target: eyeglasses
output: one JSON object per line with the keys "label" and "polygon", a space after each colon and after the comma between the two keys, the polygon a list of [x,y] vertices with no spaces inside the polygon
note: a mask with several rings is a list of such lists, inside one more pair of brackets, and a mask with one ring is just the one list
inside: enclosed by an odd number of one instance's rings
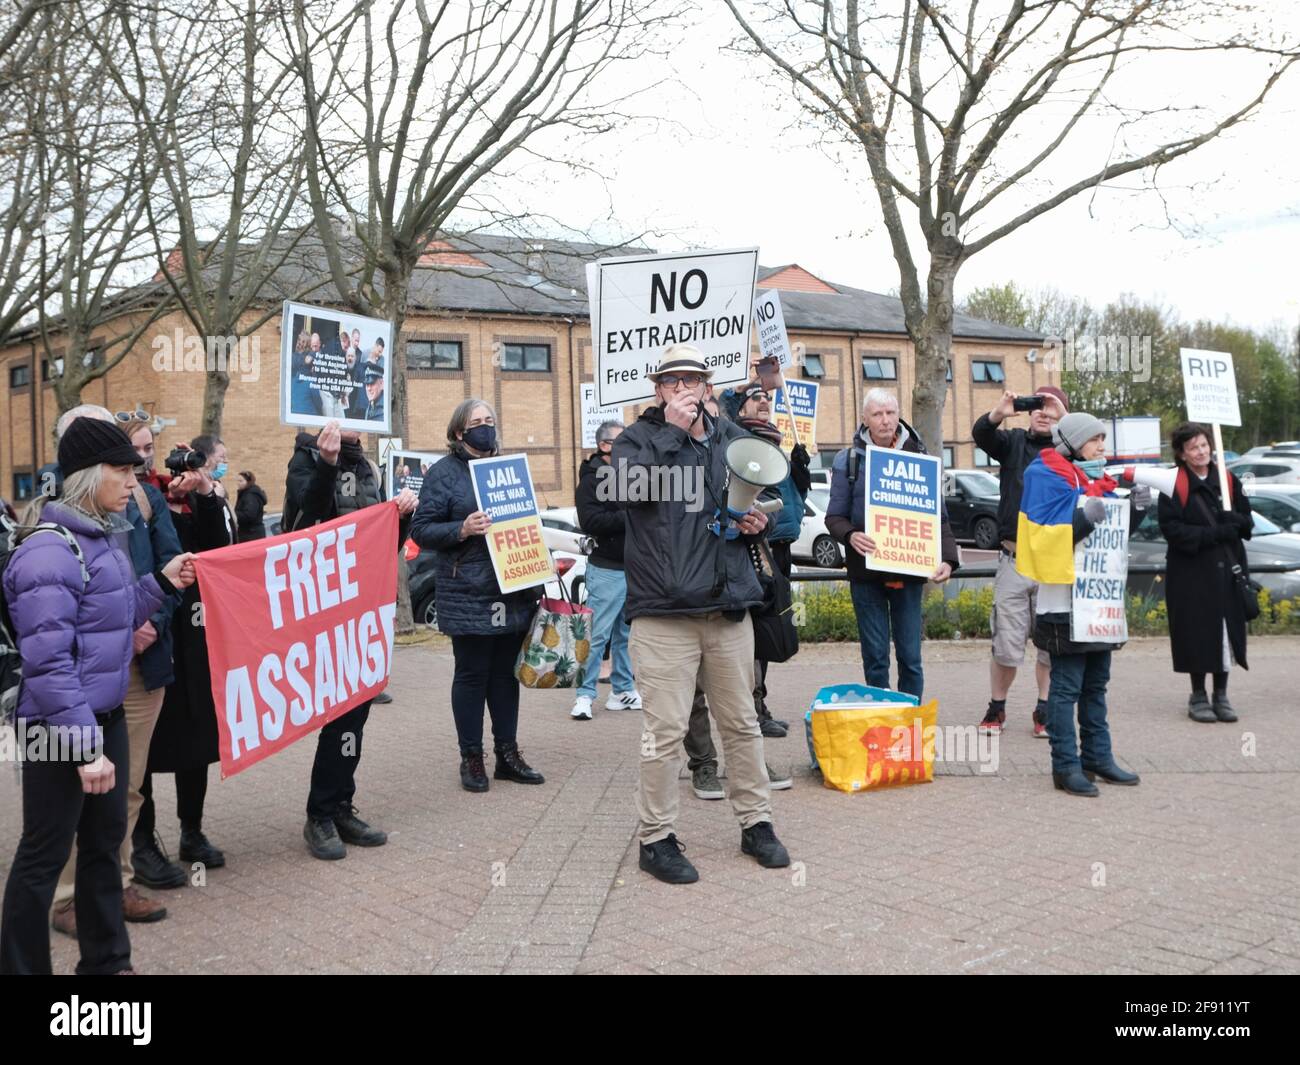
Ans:
{"label": "eyeglasses", "polygon": [[699,374],[687,374],[681,375],[665,374],[658,377],[659,384],[670,389],[675,389],[680,383],[689,388],[696,387],[706,380],[704,376]]}
{"label": "eyeglasses", "polygon": [[122,423],[129,424],[133,422],[143,422],[147,423],[152,421],[152,416],[141,408],[138,407],[135,411],[122,411],[116,412],[114,416],[117,421]]}

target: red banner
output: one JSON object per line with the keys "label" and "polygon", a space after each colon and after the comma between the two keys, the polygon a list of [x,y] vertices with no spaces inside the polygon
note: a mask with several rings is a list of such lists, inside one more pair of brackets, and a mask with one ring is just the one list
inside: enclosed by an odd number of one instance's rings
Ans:
{"label": "red banner", "polygon": [[229,777],[276,753],[378,693],[386,686],[391,666],[396,608],[398,512],[394,503],[382,503],[310,528],[201,554],[195,560],[202,603],[219,737],[222,778]]}

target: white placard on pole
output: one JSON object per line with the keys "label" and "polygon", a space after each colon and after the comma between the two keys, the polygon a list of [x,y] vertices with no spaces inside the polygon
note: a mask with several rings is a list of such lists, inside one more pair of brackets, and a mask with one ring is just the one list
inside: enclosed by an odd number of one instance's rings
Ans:
{"label": "white placard on pole", "polygon": [[653,398],[654,383],[649,377],[665,349],[681,342],[698,347],[714,371],[713,384],[717,390],[749,379],[749,346],[758,255],[756,248],[603,259],[586,267],[596,363],[597,398],[600,406],[625,405]]}
{"label": "white placard on pole", "polygon": [[1182,348],[1180,354],[1184,379],[1185,397],[1189,421],[1211,424],[1216,461],[1221,486],[1220,501],[1225,510],[1231,509],[1228,474],[1224,458],[1221,425],[1241,426],[1241,420],[1232,353]]}
{"label": "white placard on pole", "polygon": [[793,364],[793,357],[789,342],[779,295],[776,290],[767,290],[759,293],[755,301],[754,312],[760,350],[762,357],[776,357],[783,372],[790,369]]}

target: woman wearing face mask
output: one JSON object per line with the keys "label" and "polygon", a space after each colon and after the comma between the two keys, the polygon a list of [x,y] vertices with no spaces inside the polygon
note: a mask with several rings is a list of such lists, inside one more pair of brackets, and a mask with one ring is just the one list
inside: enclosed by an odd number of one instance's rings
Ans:
{"label": "woman wearing face mask", "polygon": [[[1107,519],[1102,496],[1112,496],[1116,483],[1104,475],[1105,425],[1093,415],[1079,412],[1065,415],[1052,430],[1055,447],[1044,448],[1026,469],[1018,525],[1016,567],[1021,576],[1038,581],[1034,644],[1051,655],[1051,676],[1046,718],[1055,788],[1072,795],[1094,797],[1100,793],[1092,780],[1098,778],[1116,785],[1138,785],[1139,777],[1115,764],[1108,727],[1106,695],[1114,643],[1084,643],[1071,640],[1075,546]],[[1074,730],[1077,705],[1078,741]]]}
{"label": "woman wearing face mask", "polygon": [[483,750],[483,715],[485,702],[491,719],[496,758],[494,778],[540,785],[544,777],[526,764],[516,742],[520,685],[513,672],[522,639],[531,622],[541,592],[538,587],[502,595],[484,537],[492,521],[477,505],[468,462],[499,453],[494,409],[481,399],[469,398],[455,408],[446,431],[450,455],[434,465],[425,478],[409,535],[418,545],[437,550],[435,595],[439,629],[452,638],[455,666],[451,700],[461,753],[461,784],[467,791],[488,791]]}
{"label": "woman wearing face mask", "polygon": [[[1234,566],[1247,570],[1243,541],[1251,537],[1253,528],[1252,510],[1237,477],[1229,471],[1228,507],[1224,508],[1220,483],[1206,426],[1187,422],[1173,431],[1172,448],[1178,468],[1173,498],[1161,494],[1158,503],[1159,525],[1168,544],[1166,594],[1174,672],[1190,674],[1192,689],[1188,706],[1189,717],[1202,723],[1238,721],[1227,695],[1228,674],[1233,661],[1246,669],[1247,624],[1242,602],[1235,586]],[[1206,697],[1206,673],[1213,675],[1213,701]]]}

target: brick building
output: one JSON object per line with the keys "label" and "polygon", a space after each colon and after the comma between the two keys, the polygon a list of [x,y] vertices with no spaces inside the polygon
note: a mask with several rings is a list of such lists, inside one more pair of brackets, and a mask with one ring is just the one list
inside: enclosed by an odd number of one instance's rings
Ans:
{"label": "brick building", "polygon": [[[407,345],[409,422],[404,447],[441,453],[450,410],[465,396],[483,396],[496,406],[503,451],[527,451],[536,485],[548,505],[571,505],[577,468],[582,459],[579,384],[594,379],[583,267],[606,250],[589,245],[481,237],[433,244],[416,271],[404,333]],[[863,394],[876,384],[896,391],[908,418],[915,363],[898,299],[826,281],[795,264],[760,271],[759,288],[779,290],[790,340],[804,352],[800,374],[822,384],[816,443],[825,464],[853,435]],[[1023,330],[956,315],[950,389],[944,415],[944,459],[953,466],[983,465],[969,431],[977,415],[991,408],[1005,386],[1021,393],[1060,379],[1035,360],[1040,339]],[[232,372],[222,425],[232,471],[252,469],[277,510],[283,496],[283,474],[297,429],[281,425],[278,416],[280,323],[277,315],[250,338],[242,350],[245,368],[256,362],[256,373]],[[0,351],[0,495],[19,501],[36,491],[35,472],[54,457],[52,430],[58,411],[39,337],[21,334]],[[179,312],[162,317],[115,368],[85,389],[82,399],[116,410],[143,408],[172,422],[159,439],[160,453],[199,430],[204,380],[201,369],[156,369],[156,354],[191,336],[189,324]],[[291,291],[302,276],[277,279],[276,294]]]}

